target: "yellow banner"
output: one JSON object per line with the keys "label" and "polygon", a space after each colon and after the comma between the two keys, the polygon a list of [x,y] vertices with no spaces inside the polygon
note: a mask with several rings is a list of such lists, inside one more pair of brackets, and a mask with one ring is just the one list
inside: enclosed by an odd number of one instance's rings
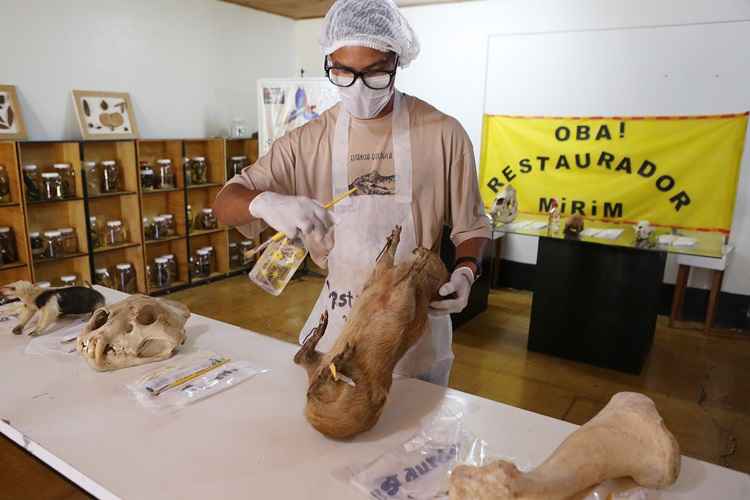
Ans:
{"label": "yellow banner", "polygon": [[563,216],[579,212],[588,218],[632,222],[645,219],[655,225],[714,231],[728,232],[731,226],[740,166],[749,113],[734,115],[686,117],[560,118],[485,115],[481,155],[480,184],[483,201],[488,208],[505,185],[510,184],[517,190],[520,212],[539,213],[548,211],[552,197],[558,200]]}

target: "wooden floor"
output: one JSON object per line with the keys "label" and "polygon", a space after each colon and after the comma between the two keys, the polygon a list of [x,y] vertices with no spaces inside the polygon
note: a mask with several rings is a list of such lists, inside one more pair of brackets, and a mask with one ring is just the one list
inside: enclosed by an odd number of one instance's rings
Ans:
{"label": "wooden floor", "polygon": [[[684,454],[745,472],[750,470],[750,337],[732,336],[705,336],[698,330],[669,328],[665,318],[660,318],[653,348],[643,373],[637,376],[597,368],[526,351],[531,295],[524,292],[496,291],[491,294],[489,310],[454,333],[455,361],[450,383],[451,387],[484,397],[578,424],[586,422],[618,391],[637,391],[650,395],[681,445]],[[262,292],[242,276],[174,294],[170,297],[184,302],[194,312],[294,343],[322,285],[321,279],[306,278],[292,282],[281,297],[276,298]],[[85,494],[3,437],[0,447],[0,499],[71,499],[86,498]]]}

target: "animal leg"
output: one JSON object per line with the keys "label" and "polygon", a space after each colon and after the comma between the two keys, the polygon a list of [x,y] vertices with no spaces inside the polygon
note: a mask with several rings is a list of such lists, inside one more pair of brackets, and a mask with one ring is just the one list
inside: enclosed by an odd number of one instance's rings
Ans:
{"label": "animal leg", "polygon": [[312,330],[302,346],[294,357],[294,363],[305,367],[310,376],[317,367],[322,356],[320,353],[315,350],[317,345],[326,331],[328,322],[328,311],[324,311],[320,319],[318,326]]}
{"label": "animal leg", "polygon": [[50,326],[55,323],[60,313],[59,307],[56,296],[53,296],[40,311],[40,317],[34,330],[28,335],[35,336],[40,335]]}
{"label": "animal leg", "polygon": [[23,332],[23,330],[33,316],[34,312],[28,305],[24,305],[21,315],[19,317],[19,324],[12,329],[12,333],[16,335],[21,335]]}

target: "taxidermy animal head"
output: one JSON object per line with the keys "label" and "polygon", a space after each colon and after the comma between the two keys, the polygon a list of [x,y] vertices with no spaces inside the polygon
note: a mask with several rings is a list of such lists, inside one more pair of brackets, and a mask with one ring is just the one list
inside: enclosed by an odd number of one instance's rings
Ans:
{"label": "taxidermy animal head", "polygon": [[314,350],[325,332],[328,319],[327,312],[322,316],[319,326],[313,330],[293,360],[306,369],[309,381],[305,414],[312,426],[324,435],[335,438],[348,438],[372,428],[377,423],[387,398],[395,365],[422,336],[427,328],[429,301],[437,296],[438,288],[448,280],[448,273],[439,256],[425,248],[416,248],[409,260],[395,265],[394,260],[402,229],[396,226],[352,310],[350,318],[330,351],[324,355]]}

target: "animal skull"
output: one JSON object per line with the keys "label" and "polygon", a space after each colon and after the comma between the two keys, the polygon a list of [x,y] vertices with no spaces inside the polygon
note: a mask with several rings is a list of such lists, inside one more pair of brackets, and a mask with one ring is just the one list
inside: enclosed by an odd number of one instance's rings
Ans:
{"label": "animal skull", "polygon": [[491,212],[495,222],[508,223],[512,222],[517,217],[518,207],[517,194],[515,189],[511,185],[507,185],[503,192],[497,194],[493,207],[492,212]]}
{"label": "animal skull", "polygon": [[188,308],[182,304],[171,300],[153,298],[142,295],[134,295],[118,303],[97,309],[94,313],[77,341],[77,349],[94,369],[101,371],[114,370],[167,359],[186,339],[184,326],[190,315]]}

